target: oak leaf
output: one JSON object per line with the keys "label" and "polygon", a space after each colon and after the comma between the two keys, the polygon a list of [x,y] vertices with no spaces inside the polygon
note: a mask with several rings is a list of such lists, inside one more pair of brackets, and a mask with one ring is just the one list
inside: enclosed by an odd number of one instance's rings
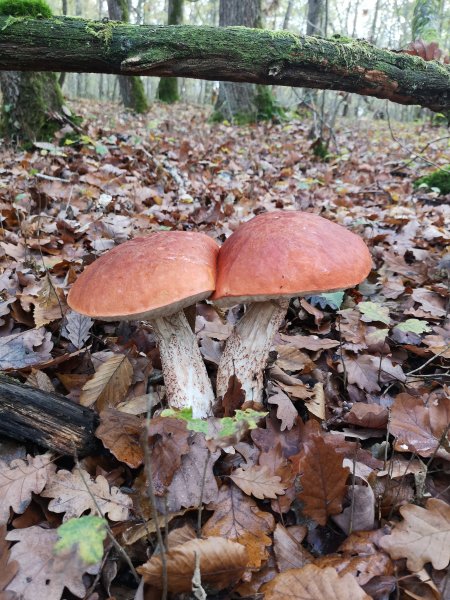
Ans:
{"label": "oak leaf", "polygon": [[8,465],[0,461],[0,523],[6,523],[10,515],[10,506],[16,514],[22,514],[31,502],[33,492],[37,494],[41,493],[47,482],[56,469],[55,465],[52,462],[52,455],[48,453],[34,457],[28,456],[27,460],[19,459],[14,460]]}
{"label": "oak leaf", "polygon": [[140,438],[144,422],[136,416],[112,409],[104,409],[100,415],[100,425],[96,430],[95,434],[117,459],[125,463],[132,468],[136,468],[143,464],[144,454]]}
{"label": "oak leaf", "polygon": [[58,556],[54,554],[54,546],[58,538],[57,529],[44,529],[38,526],[34,526],[23,529],[12,530],[8,533],[6,539],[10,541],[18,541],[11,549],[11,558],[19,563],[20,569],[12,581],[7,585],[7,590],[17,593],[22,600],[51,600],[61,598],[65,587],[77,597],[84,597],[86,590],[82,578],[84,572],[94,573],[98,571],[98,566],[88,567],[71,554]]}
{"label": "oak leaf", "polygon": [[32,329],[22,332],[6,336],[0,338],[0,370],[20,369],[45,362],[51,359],[50,351],[53,345],[51,341],[51,333],[44,330],[44,328]]}
{"label": "oak leaf", "polygon": [[358,584],[353,576],[348,573],[341,578],[332,567],[322,569],[312,564],[309,564],[299,569],[290,569],[278,575],[271,581],[263,586],[260,591],[264,593],[265,600],[278,600],[282,599],[303,600],[347,600],[370,600],[370,598]]}
{"label": "oak leaf", "polygon": [[299,499],[304,503],[303,512],[321,525],[325,525],[329,516],[339,514],[342,510],[342,503],[346,489],[346,482],[350,469],[342,467],[342,457],[338,455],[333,447],[320,436],[311,436],[300,462],[300,472],[303,473],[301,479],[302,490],[299,495]]}
{"label": "oak leaf", "polygon": [[220,449],[212,452],[208,449],[206,440],[202,434],[198,433],[190,437],[188,446],[189,451],[182,456],[180,464],[176,470],[164,498],[156,497],[156,505],[160,512],[175,512],[183,508],[197,507],[204,503],[212,502],[216,500],[218,492],[218,486],[213,471],[214,464],[220,455]]}
{"label": "oak leaf", "polygon": [[0,528],[0,598],[3,600],[3,596],[5,596],[5,600],[9,600],[8,597],[4,591],[7,586],[17,573],[20,565],[14,560],[10,560],[10,550],[9,545],[5,539],[6,534],[7,532],[6,525],[1,525]]}
{"label": "oak leaf", "polygon": [[98,369],[91,379],[89,379],[83,387],[80,398],[80,404],[83,406],[91,406],[96,402],[97,409],[100,411],[108,407],[113,407],[123,400],[132,381],[133,369],[129,360],[124,354],[118,354],[107,359]]}
{"label": "oak leaf", "polygon": [[182,457],[189,452],[190,447],[188,441],[190,434],[187,428],[186,422],[177,418],[159,416],[151,419],[148,429],[148,442],[151,459],[153,482],[155,494],[161,496],[165,493],[181,463]]}
{"label": "oak leaf", "polygon": [[91,514],[102,516],[108,515],[112,521],[127,520],[132,503],[131,498],[122,493],[117,487],[111,487],[105,477],[100,475],[93,481],[88,473],[82,469],[77,469],[72,473],[65,470],[59,470],[40,495],[51,499],[48,509],[57,513],[65,513],[63,520],[66,521],[73,517],[80,517],[86,510]]}
{"label": "oak leaf", "polygon": [[[364,354],[356,357],[344,356],[344,361],[348,382],[356,385],[360,388],[370,393],[380,391],[381,384],[396,381],[404,382],[406,377],[400,365],[393,365],[389,358],[383,357],[380,361],[380,357]],[[339,372],[343,372],[344,368],[340,363],[338,367]]]}
{"label": "oak leaf", "polygon": [[241,468],[234,470],[230,477],[238,487],[240,487],[245,494],[254,496],[259,499],[266,499],[270,498],[274,499],[279,495],[285,494],[285,487],[281,482],[281,477],[272,474],[270,468],[266,466],[253,465],[245,469]]}
{"label": "oak leaf", "polygon": [[[179,545],[167,552],[165,557],[167,571],[168,591],[175,593],[191,592],[192,588],[192,580],[196,563],[196,555],[199,562],[202,584],[206,584],[211,590],[221,590],[238,581],[244,572],[247,565],[248,557],[247,551],[243,545],[220,537],[211,537],[206,539],[194,539]],[[137,569],[147,583],[158,588],[162,588],[163,572],[162,561],[160,555],[155,555],[146,563]]]}
{"label": "oak leaf", "polygon": [[281,429],[282,431],[286,429],[291,430],[298,416],[297,410],[288,396],[280,388],[276,388],[276,393],[268,398],[268,403],[277,405],[277,417],[281,422]]}
{"label": "oak leaf", "polygon": [[91,328],[93,324],[93,320],[86,316],[72,310],[71,310],[66,313],[64,326],[61,334],[68,339],[77,349],[81,349],[89,337]]}
{"label": "oak leaf", "polygon": [[430,498],[427,502],[425,508],[410,503],[400,508],[403,521],[395,526],[391,535],[387,535],[380,540],[379,545],[390,554],[391,558],[407,558],[407,568],[414,572],[420,571],[427,562],[431,562],[434,568],[438,570],[446,568],[450,560],[450,506],[442,500]]}
{"label": "oak leaf", "polygon": [[252,568],[259,568],[261,564],[267,557],[266,547],[271,545],[271,541],[268,536],[274,528],[274,519],[271,514],[260,510],[254,501],[235,486],[223,485],[215,502],[207,506],[208,510],[215,510],[213,514],[203,527],[202,532],[206,537],[219,536],[239,543],[247,548],[249,559],[248,566]]}
{"label": "oak leaf", "polygon": [[[423,457],[429,457],[435,454],[448,460],[450,459],[448,435],[448,423],[450,423],[450,397],[443,397],[430,403],[426,406],[420,397],[413,397],[406,393],[396,395],[391,411],[390,431],[396,438],[394,449],[401,452],[415,452]],[[446,440],[442,436],[447,432]]]}

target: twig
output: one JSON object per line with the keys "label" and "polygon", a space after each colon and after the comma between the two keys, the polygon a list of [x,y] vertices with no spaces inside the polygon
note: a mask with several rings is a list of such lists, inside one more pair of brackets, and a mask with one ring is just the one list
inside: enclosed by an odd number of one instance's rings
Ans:
{"label": "twig", "polygon": [[144,449],[144,453],[145,469],[147,477],[148,486],[147,490],[153,513],[155,524],[156,533],[161,555],[162,577],[162,585],[161,600],[167,600],[168,588],[167,563],[165,551],[166,550],[159,523],[158,512],[154,490],[152,476],[153,476],[150,453],[147,440],[149,433],[149,428],[153,404],[153,400],[149,396],[147,410],[145,430],[146,432],[146,438],[143,443]]}
{"label": "twig", "polygon": [[409,376],[420,371],[437,358],[449,350],[450,346],[450,344],[448,344],[443,350],[438,353],[434,355],[419,367],[413,370],[406,373],[406,376]]}
{"label": "twig", "polygon": [[206,476],[207,467],[210,459],[211,453],[208,447],[207,451],[207,455],[204,466],[203,471],[201,485],[199,503],[198,507],[197,528],[197,537],[200,537],[201,526],[201,522],[203,507],[203,495],[205,486]]}

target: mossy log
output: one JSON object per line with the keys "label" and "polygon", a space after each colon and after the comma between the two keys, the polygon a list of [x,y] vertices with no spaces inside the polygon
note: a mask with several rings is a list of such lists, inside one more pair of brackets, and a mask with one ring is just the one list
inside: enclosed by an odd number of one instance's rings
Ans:
{"label": "mossy log", "polygon": [[364,41],[345,38],[327,39],[243,27],[151,26],[137,26],[110,21],[100,22],[64,17],[41,19],[2,17],[0,21],[0,70],[37,70],[116,73],[120,74],[194,78],[340,90],[387,99],[403,104],[417,104],[438,112],[450,110],[450,67],[434,61],[425,62],[419,57],[377,48]]}
{"label": "mossy log", "polygon": [[20,383],[6,376],[0,376],[0,435],[4,435],[17,440],[34,443],[62,454],[84,456],[99,450],[102,446],[94,435],[97,424],[97,417],[93,410],[81,406],[59,394],[46,392]]}

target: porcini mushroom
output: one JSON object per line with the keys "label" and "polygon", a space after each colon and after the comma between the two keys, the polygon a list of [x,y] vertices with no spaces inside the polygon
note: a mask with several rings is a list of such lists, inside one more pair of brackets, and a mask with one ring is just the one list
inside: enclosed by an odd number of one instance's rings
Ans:
{"label": "porcini mushroom", "polygon": [[343,227],[317,215],[298,211],[274,211],[257,216],[241,225],[224,243],[219,252],[216,289],[211,299],[219,307],[228,307],[241,303],[250,303],[250,307],[235,327],[227,341],[219,364],[217,378],[217,396],[223,396],[227,389],[230,376],[237,375],[248,400],[260,400],[262,395],[263,373],[273,339],[285,316],[290,298],[336,291],[352,287],[363,281],[370,271],[372,262],[367,246],[361,238]]}
{"label": "porcini mushroom", "polygon": [[218,245],[212,238],[200,233],[176,231],[163,231],[128,241],[107,252],[85,269],[72,287],[68,296],[68,304],[73,310],[97,319],[114,321],[148,320],[157,336],[169,406],[176,408],[192,407],[194,417],[210,416],[214,396],[211,384],[195,337],[182,310],[210,296],[215,286]]}

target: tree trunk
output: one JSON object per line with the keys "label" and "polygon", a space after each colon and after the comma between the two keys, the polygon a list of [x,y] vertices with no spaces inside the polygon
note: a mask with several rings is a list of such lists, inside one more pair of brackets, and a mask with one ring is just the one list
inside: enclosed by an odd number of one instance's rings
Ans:
{"label": "tree trunk", "polygon": [[[122,101],[125,107],[129,108],[137,113],[145,113],[148,109],[148,105],[143,84],[140,76],[132,77],[124,75],[119,75],[119,85]],[[113,21],[118,21],[129,22],[129,12],[127,0],[107,0],[109,17]]]}
{"label": "tree trunk", "polygon": [[424,61],[416,56],[377,48],[364,41],[345,38],[327,39],[300,36],[285,31],[277,32],[239,27],[143,26],[69,18],[9,20],[0,16],[0,70],[35,70],[113,73],[135,75],[188,77],[215,81],[219,80],[339,90],[387,99],[402,104],[413,104],[427,107],[436,112],[450,110],[450,67],[434,61]]}
{"label": "tree trunk", "polygon": [[[173,103],[179,100],[178,82],[178,78],[167,78],[163,77],[160,80],[157,93],[159,100],[168,103]],[[168,25],[181,25],[183,21],[183,0],[168,0]]]}
{"label": "tree trunk", "polygon": [[426,42],[439,42],[441,35],[441,16],[442,0],[416,0],[414,8],[412,27],[412,40],[422,39]]}
{"label": "tree trunk", "polygon": [[306,35],[320,35],[320,28],[321,18],[323,11],[323,0],[308,0],[308,7],[307,20]]}
{"label": "tree trunk", "polygon": [[[255,122],[260,117],[267,117],[264,113],[267,109],[266,104],[271,105],[271,98],[255,85],[225,82],[220,82],[218,98],[215,107],[214,120],[221,120],[226,119],[232,122],[241,123]],[[261,0],[220,0],[219,13],[219,26],[243,26],[251,28],[262,28],[261,5]]]}
{"label": "tree trunk", "polygon": [[38,140],[43,141],[50,140],[54,134],[61,126],[61,111],[63,103],[63,99],[54,73],[10,72],[0,72],[0,85],[3,98],[3,102],[0,123],[0,134],[12,143],[29,147],[33,142]]}

